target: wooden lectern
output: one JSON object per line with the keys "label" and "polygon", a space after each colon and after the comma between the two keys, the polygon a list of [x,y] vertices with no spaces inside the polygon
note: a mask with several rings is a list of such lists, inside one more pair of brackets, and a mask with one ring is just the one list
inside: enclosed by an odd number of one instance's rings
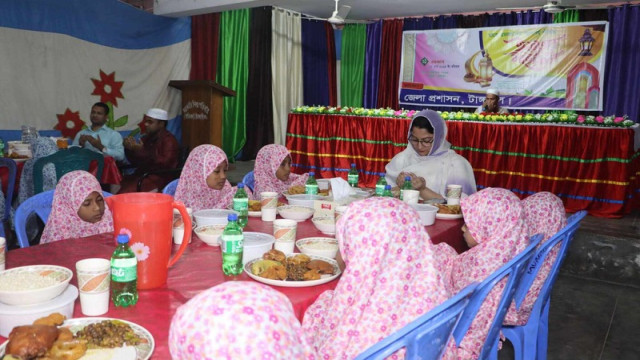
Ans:
{"label": "wooden lectern", "polygon": [[223,101],[223,96],[236,96],[236,92],[209,80],[174,80],[169,82],[169,86],[182,90],[182,144],[189,147],[190,150],[201,144],[212,144],[222,148]]}

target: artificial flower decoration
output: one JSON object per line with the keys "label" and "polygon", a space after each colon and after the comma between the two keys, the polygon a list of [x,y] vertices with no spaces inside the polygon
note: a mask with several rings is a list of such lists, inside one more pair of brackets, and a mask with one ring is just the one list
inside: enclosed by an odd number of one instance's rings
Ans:
{"label": "artificial flower decoration", "polygon": [[59,130],[63,136],[69,138],[74,139],[77,133],[82,129],[86,122],[80,119],[79,111],[72,112],[68,107],[63,114],[55,114],[58,119],[58,123],[54,127],[54,129]]}
{"label": "artificial flower decoration", "polygon": [[107,74],[100,70],[100,80],[92,78],[91,79],[95,87],[92,95],[100,95],[100,101],[106,103],[110,103],[117,107],[117,98],[125,99],[124,98],[121,92],[121,89],[124,83],[123,81],[115,81],[115,71],[107,75]]}

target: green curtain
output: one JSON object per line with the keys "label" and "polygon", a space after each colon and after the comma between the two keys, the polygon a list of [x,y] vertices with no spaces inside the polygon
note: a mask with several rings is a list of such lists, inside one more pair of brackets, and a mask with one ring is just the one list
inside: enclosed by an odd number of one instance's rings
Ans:
{"label": "green curtain", "polygon": [[553,19],[553,23],[565,23],[578,22],[580,21],[579,16],[579,11],[577,10],[566,10],[562,12],[557,14],[554,14]]}
{"label": "green curtain", "polygon": [[249,64],[248,65],[249,42],[249,9],[222,12],[220,18],[220,36],[218,56],[217,82],[221,85],[236,91],[236,97],[224,97],[223,108],[223,115],[222,146],[230,162],[234,161],[235,156],[240,152],[246,141],[246,100]]}
{"label": "green curtain", "polygon": [[347,24],[342,31],[341,59],[340,68],[340,98],[341,106],[348,106],[359,107],[363,106],[364,71],[366,44],[366,24]]}

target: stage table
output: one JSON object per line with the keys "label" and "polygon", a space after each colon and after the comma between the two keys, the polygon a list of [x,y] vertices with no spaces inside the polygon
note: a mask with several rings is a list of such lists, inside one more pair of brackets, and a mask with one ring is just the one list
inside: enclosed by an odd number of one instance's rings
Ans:
{"label": "stage table", "polygon": [[[167,285],[156,289],[140,291],[137,305],[129,308],[115,308],[111,302],[109,311],[101,316],[123,319],[139,324],[151,332],[154,337],[156,347],[152,359],[169,359],[168,338],[170,321],[177,308],[202,291],[225,281],[256,281],[244,274],[234,277],[225,276],[222,272],[220,248],[209,246],[197,238],[194,233],[194,238],[181,257],[169,271]],[[11,250],[7,254],[7,269],[25,265],[48,264],[63,266],[73,270],[74,274],[71,284],[78,286],[75,271],[75,264],[78,260],[95,257],[109,259],[115,247],[113,234],[102,234],[79,239],[71,239],[20,249]],[[328,283],[316,286],[299,288],[273,287],[287,296],[291,300],[297,319],[302,320],[305,311],[323,291],[336,288],[339,278]],[[460,248],[464,242],[460,228],[463,223],[459,220],[449,221],[437,220],[435,224],[426,228],[434,244],[444,241],[449,243],[455,248]],[[310,219],[298,224],[297,238],[325,236],[315,228]],[[271,222],[263,222],[258,218],[250,218],[245,231],[273,233],[273,226]],[[74,317],[84,317],[81,312],[79,297],[75,302]],[[180,245],[174,245],[174,253]],[[6,340],[0,336],[0,344]]]}
{"label": "stage table", "polygon": [[[531,123],[523,124],[489,122],[447,121],[449,142],[456,151],[470,162],[473,168],[478,188],[499,187],[510,189],[523,198],[538,191],[549,191],[561,197],[568,212],[586,210],[592,215],[603,217],[620,217],[637,207],[640,201],[640,159],[635,138],[638,131],[638,124],[631,128],[615,128]],[[292,155],[292,170],[297,173],[315,171],[319,178],[346,177],[351,163],[355,163],[360,172],[361,186],[372,187],[392,157],[406,148],[409,119],[335,115],[289,114],[286,145]]]}

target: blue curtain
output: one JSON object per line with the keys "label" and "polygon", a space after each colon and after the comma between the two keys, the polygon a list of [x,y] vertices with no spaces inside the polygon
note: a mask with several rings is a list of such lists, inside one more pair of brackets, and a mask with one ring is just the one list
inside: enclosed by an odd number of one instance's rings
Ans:
{"label": "blue curtain", "polygon": [[627,114],[631,120],[638,122],[640,115],[640,70],[638,66],[640,62],[640,7],[624,5],[620,7],[609,9],[609,35],[605,69],[604,94],[604,115],[622,115]]}
{"label": "blue curtain", "polygon": [[364,85],[363,98],[363,106],[366,108],[377,108],[378,86],[380,60],[380,56],[382,29],[382,19],[373,23],[367,25],[366,31],[367,35],[365,54]]}
{"label": "blue curtain", "polygon": [[489,27],[500,26],[523,25],[543,24],[552,23],[553,19],[552,15],[541,10],[537,11],[527,10],[529,11],[521,12],[499,13],[487,14],[485,18],[485,22],[484,26]]}
{"label": "blue curtain", "polygon": [[434,28],[434,17],[423,17],[421,18],[405,18],[403,25],[403,31],[433,30]]}
{"label": "blue curtain", "polygon": [[330,102],[329,92],[328,55],[326,33],[325,26],[323,21],[302,19],[301,27],[302,49],[303,81],[303,101],[305,105],[328,105]]}

